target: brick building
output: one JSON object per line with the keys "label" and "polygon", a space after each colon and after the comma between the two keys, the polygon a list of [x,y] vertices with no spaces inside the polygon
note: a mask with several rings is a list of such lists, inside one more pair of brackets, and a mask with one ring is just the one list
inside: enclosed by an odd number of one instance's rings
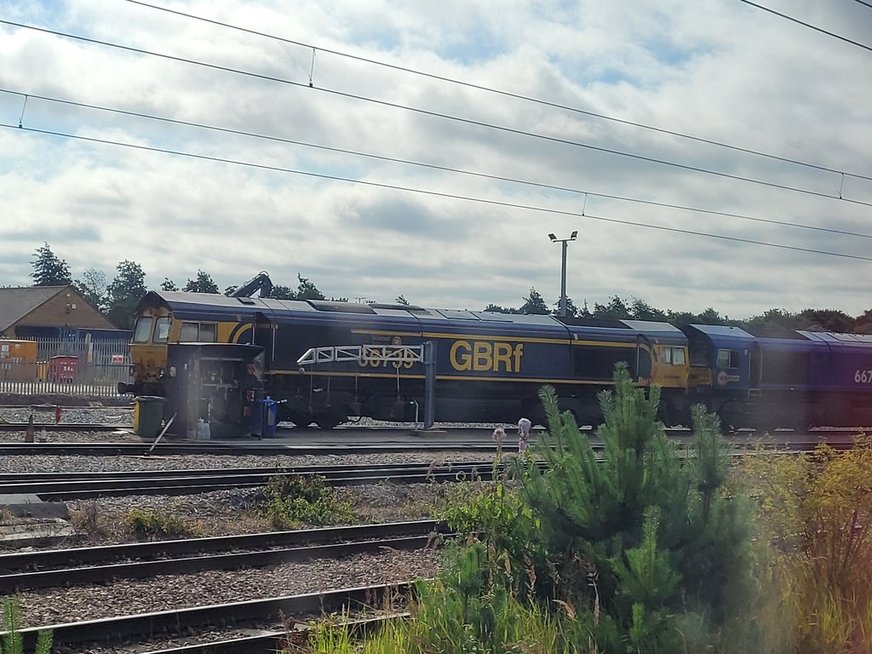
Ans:
{"label": "brick building", "polygon": [[10,288],[0,288],[0,338],[68,338],[73,335],[85,332],[121,332],[114,325],[84,298],[73,285],[65,286],[41,286]]}

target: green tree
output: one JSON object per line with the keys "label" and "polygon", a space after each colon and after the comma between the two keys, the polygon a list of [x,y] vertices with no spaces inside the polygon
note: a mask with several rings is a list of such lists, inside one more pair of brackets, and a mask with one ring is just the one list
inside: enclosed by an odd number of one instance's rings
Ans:
{"label": "green tree", "polygon": [[632,302],[629,308],[632,319],[637,320],[662,322],[667,320],[667,314],[661,310],[653,307],[639,298],[633,298]]}
{"label": "green tree", "polygon": [[181,291],[188,292],[214,294],[218,294],[219,290],[217,285],[208,273],[198,269],[197,274],[195,279],[188,279],[186,284]]}
{"label": "green tree", "polygon": [[171,280],[167,277],[165,277],[163,282],[160,285],[160,290],[165,291],[178,291],[179,289],[175,282]]}
{"label": "green tree", "polygon": [[858,321],[840,310],[824,309],[817,310],[807,309],[800,312],[797,316],[800,328],[843,333],[849,333],[853,331]]}
{"label": "green tree", "polygon": [[724,325],[729,324],[728,318],[721,316],[718,311],[711,307],[707,307],[703,312],[698,315],[698,324],[715,325]]}
{"label": "green tree", "polygon": [[[575,305],[571,298],[567,297],[566,300],[566,306],[567,316],[572,317],[578,317],[579,313],[579,309]],[[555,309],[551,313],[556,316],[560,316],[560,302],[558,298],[558,301],[554,303]]]}
{"label": "green tree", "polygon": [[107,278],[105,272],[96,269],[92,267],[85,270],[82,275],[81,279],[75,280],[74,284],[88,302],[100,311],[105,313],[107,309],[107,291],[108,287]]}
{"label": "green tree", "polygon": [[492,304],[488,304],[483,310],[485,312],[492,312],[506,314],[518,314],[522,313],[519,309],[508,307],[503,307],[499,305]]}
{"label": "green tree", "polygon": [[[528,463],[523,475],[523,496],[539,520],[537,532],[550,561],[536,572],[538,594],[560,598],[576,607],[596,608],[602,615],[591,633],[600,651],[669,654],[680,651],[703,651],[715,646],[719,630],[742,621],[750,580],[748,507],[738,495],[725,493],[728,463],[724,455],[717,418],[696,407],[693,413],[696,438],[691,453],[683,453],[665,434],[657,416],[660,392],[654,387],[647,398],[643,389],[635,388],[625,365],[619,365],[614,378],[615,390],[600,395],[605,422],[597,431],[605,446],[599,456],[586,438],[580,438],[575,420],[569,412],[559,413],[554,389],[543,390],[549,429],[535,447],[535,453],[547,464],[542,468]],[[697,624],[693,644],[682,625]],[[756,636],[749,626],[748,638]]]}
{"label": "green tree", "polygon": [[108,319],[120,328],[127,329],[132,328],[134,311],[139,301],[147,292],[145,284],[145,274],[140,264],[129,260],[123,260],[116,265],[117,274],[107,289],[108,301]]}
{"label": "green tree", "polygon": [[48,243],[44,241],[44,245],[35,250],[34,257],[30,262],[33,267],[33,271],[30,275],[34,280],[34,286],[59,286],[71,284],[72,279],[67,262],[53,253]]}
{"label": "green tree", "polygon": [[294,299],[303,300],[311,299],[320,300],[326,299],[322,292],[311,282],[309,278],[305,278],[298,272],[298,287],[296,295]]}
{"label": "green tree", "polygon": [[273,289],[271,293],[271,298],[275,299],[286,300],[292,300],[296,299],[296,294],[289,286],[279,285],[274,285]]}
{"label": "green tree", "polygon": [[531,287],[530,292],[527,298],[524,298],[524,303],[520,309],[520,313],[525,314],[536,314],[547,315],[549,312],[547,305],[539,292],[535,288]]}
{"label": "green tree", "polygon": [[631,311],[626,301],[616,295],[610,297],[608,303],[604,305],[598,303],[594,303],[593,317],[601,319],[610,319],[615,320],[631,318]]}

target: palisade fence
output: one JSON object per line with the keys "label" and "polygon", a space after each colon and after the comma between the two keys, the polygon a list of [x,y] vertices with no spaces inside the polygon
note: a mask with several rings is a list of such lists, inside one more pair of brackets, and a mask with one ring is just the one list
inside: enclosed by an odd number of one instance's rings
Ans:
{"label": "palisade fence", "polygon": [[25,361],[21,359],[0,360],[0,393],[30,395],[59,395],[117,397],[117,382],[130,382],[128,342],[119,340],[91,340],[37,339],[37,353],[35,361]]}

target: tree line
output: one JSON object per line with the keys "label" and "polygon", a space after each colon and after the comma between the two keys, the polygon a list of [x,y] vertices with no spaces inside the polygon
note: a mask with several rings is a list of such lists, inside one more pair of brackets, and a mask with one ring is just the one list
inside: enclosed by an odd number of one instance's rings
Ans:
{"label": "tree line", "polygon": [[[617,320],[625,319],[668,322],[680,328],[690,324],[734,325],[761,333],[777,333],[786,329],[807,329],[851,333],[872,334],[872,308],[855,318],[838,309],[807,309],[794,313],[775,308],[743,320],[734,320],[710,307],[699,313],[658,309],[637,297],[625,298],[613,295],[603,304],[595,302],[591,310],[586,301],[580,309],[567,297],[567,314],[575,318]],[[118,327],[126,329],[132,327],[134,309],[147,290],[144,271],[139,263],[126,259],[117,263],[115,275],[110,282],[105,272],[94,267],[88,268],[75,280],[66,261],[57,256],[47,242],[35,250],[32,261],[34,286],[73,284],[89,302]],[[518,307],[505,307],[489,303],[483,310],[511,314],[558,314],[557,302],[552,309],[534,286]],[[218,294],[222,292],[209,273],[200,269],[180,287],[166,276],[159,286],[160,290]],[[290,300],[327,299],[312,281],[298,273],[296,287],[275,284],[270,297]],[[410,305],[403,294],[394,299],[396,304]],[[237,287],[230,286],[223,290],[226,295],[232,293]],[[332,301],[349,301],[344,296]]]}

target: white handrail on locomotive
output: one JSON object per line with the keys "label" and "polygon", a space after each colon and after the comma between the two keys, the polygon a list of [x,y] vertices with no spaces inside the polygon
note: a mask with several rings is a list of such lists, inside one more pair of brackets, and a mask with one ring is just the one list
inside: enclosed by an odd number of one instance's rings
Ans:
{"label": "white handrail on locomotive", "polygon": [[[398,372],[401,365],[407,363],[423,363],[425,367],[425,411],[424,430],[432,429],[434,422],[435,378],[435,344],[429,341],[421,345],[374,345],[368,344],[349,346],[326,346],[310,348],[296,361],[302,373],[306,365],[314,366],[320,364],[354,361],[376,363],[394,363]],[[412,401],[416,408],[415,430],[418,426],[418,402]]]}
{"label": "white handrail on locomotive", "polygon": [[299,366],[355,361],[367,361],[381,363],[389,363],[424,362],[424,345],[364,345],[350,346],[329,346],[310,348],[296,361]]}

